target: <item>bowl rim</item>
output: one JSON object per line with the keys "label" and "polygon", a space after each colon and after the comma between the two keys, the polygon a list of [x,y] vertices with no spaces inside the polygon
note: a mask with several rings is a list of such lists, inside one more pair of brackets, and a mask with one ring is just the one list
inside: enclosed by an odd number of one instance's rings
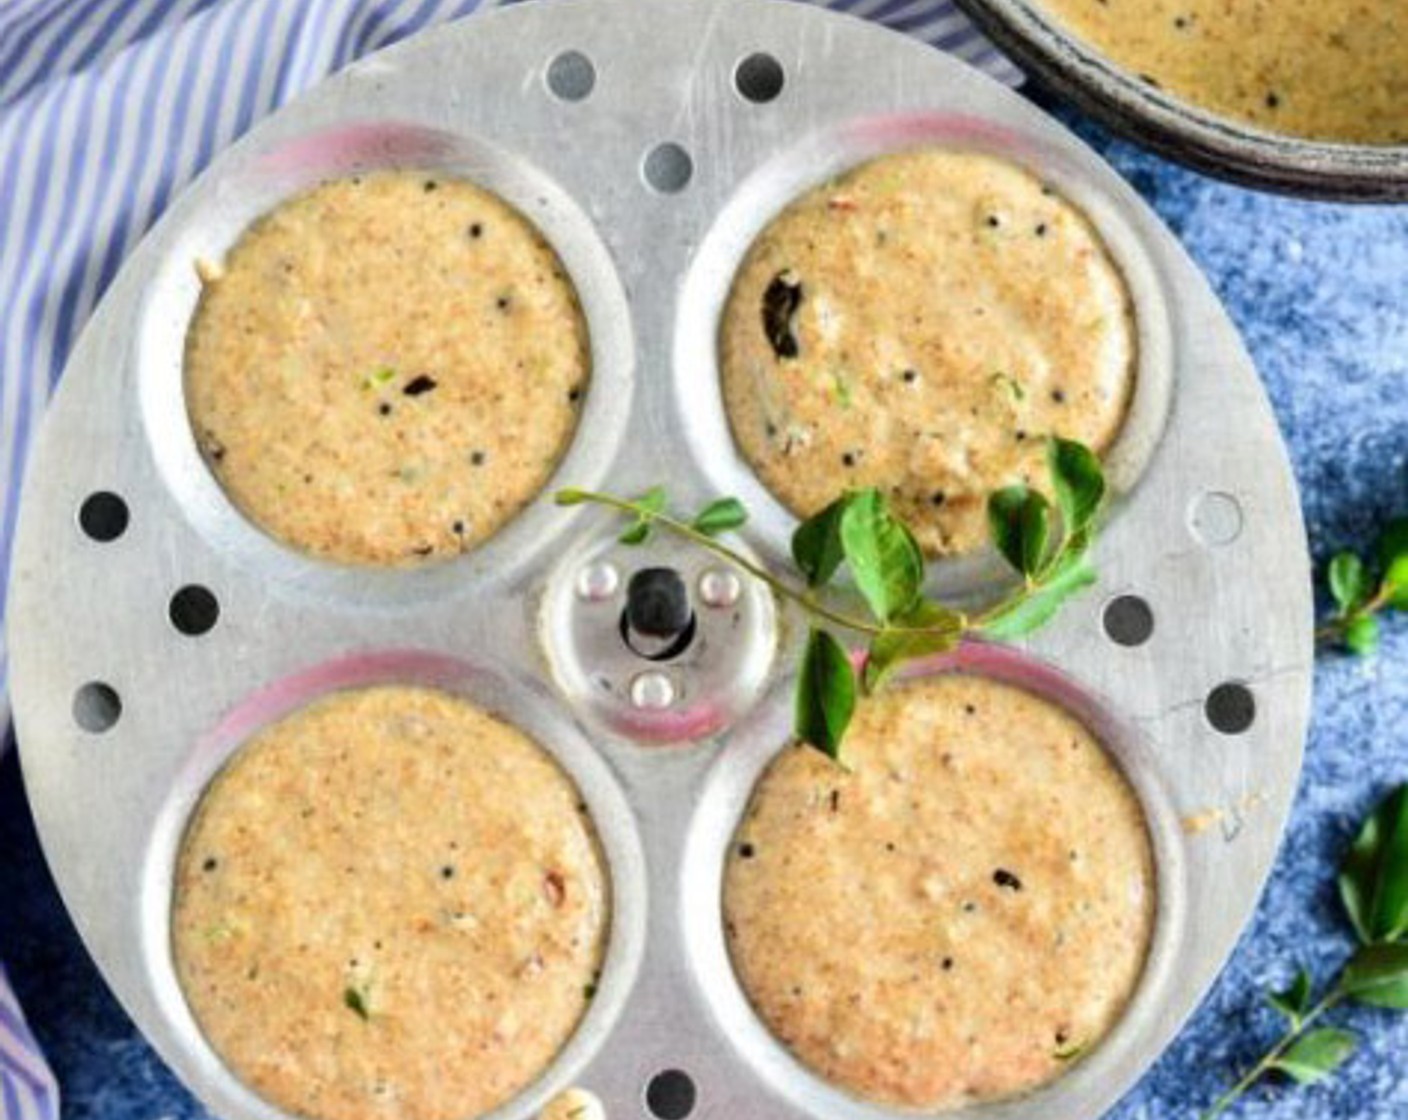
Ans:
{"label": "bowl rim", "polygon": [[1029,0],[955,0],[958,6],[1017,64],[1108,128],[1167,157],[1218,178],[1243,185],[1308,199],[1355,202],[1408,202],[1408,145],[1374,145],[1321,141],[1267,132],[1197,107],[1136,76],[1059,26],[1055,19],[1041,14]]}

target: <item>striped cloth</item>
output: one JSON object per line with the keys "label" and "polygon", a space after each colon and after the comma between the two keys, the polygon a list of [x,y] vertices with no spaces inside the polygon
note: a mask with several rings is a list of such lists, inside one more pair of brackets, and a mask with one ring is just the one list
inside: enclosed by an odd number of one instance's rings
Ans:
{"label": "striped cloth", "polygon": [[8,983],[4,969],[0,963],[0,1116],[7,1120],[56,1120],[58,1112],[58,1091],[53,1075],[44,1061]]}
{"label": "striped cloth", "polygon": [[[44,407],[81,326],[130,250],[179,189],[254,122],[325,76],[364,55],[430,25],[468,14],[500,0],[0,0],[0,734],[7,723],[4,603],[21,471]],[[871,18],[956,54],[1012,85],[1020,76],[945,0],[813,0]],[[0,1120],[56,1120],[57,1091],[0,968]]]}

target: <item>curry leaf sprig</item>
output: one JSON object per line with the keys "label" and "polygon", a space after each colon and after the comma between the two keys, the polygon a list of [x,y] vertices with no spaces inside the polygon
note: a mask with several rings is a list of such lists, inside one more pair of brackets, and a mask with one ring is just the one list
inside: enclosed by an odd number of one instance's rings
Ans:
{"label": "curry leaf sprig", "polygon": [[1385,610],[1408,610],[1408,518],[1398,518],[1388,523],[1371,557],[1367,561],[1352,551],[1341,551],[1332,558],[1327,571],[1327,583],[1337,609],[1316,633],[1322,643],[1337,644],[1356,654],[1367,655],[1377,650],[1380,637],[1380,613]]}
{"label": "curry leaf sprig", "polygon": [[1277,1073],[1303,1085],[1325,1079],[1351,1056],[1359,1042],[1356,1034],[1340,1027],[1318,1025],[1324,1015],[1345,1002],[1408,1011],[1408,784],[1397,787],[1381,802],[1364,823],[1343,862],[1338,877],[1339,892],[1359,945],[1337,976],[1317,996],[1310,974],[1301,968],[1285,990],[1268,994],[1269,1003],[1284,1018],[1286,1030],[1274,1045],[1203,1114],[1202,1120],[1218,1118],[1264,1077]]}
{"label": "curry leaf sprig", "polygon": [[[1089,553],[1107,489],[1098,458],[1081,443],[1053,437],[1048,442],[1048,461],[1056,505],[1034,488],[1019,484],[992,493],[987,508],[989,532],[997,552],[1023,578],[1014,591],[991,608],[971,616],[924,595],[924,557],[911,529],[893,513],[884,494],[875,487],[848,491],[797,528],[791,542],[792,558],[805,586],[779,577],[717,539],[747,522],[747,510],[736,498],[719,498],[690,519],[670,514],[665,489],[656,486],[633,500],[576,488],[556,494],[558,505],[599,504],[630,518],[619,539],[626,545],[644,544],[655,528],[674,533],[723,558],[801,607],[812,621],[798,676],[794,730],[798,739],[839,760],[843,740],[860,696],[874,692],[903,663],[953,649],[966,633],[1010,640],[1044,625],[1066,600],[1096,579]],[[824,594],[844,564],[867,611],[864,615],[835,606]],[[847,649],[827,625],[866,637],[868,646],[859,674]]]}
{"label": "curry leaf sprig", "polygon": [[982,633],[999,639],[1019,636],[1043,626],[1069,597],[1094,582],[1096,577],[1090,557],[1097,519],[1106,497],[1106,485],[1099,459],[1081,443],[1053,438],[1048,445],[1049,470],[1060,513],[1060,531],[1053,528],[1050,503],[1041,493],[1026,486],[1014,486],[995,492],[989,499],[989,531],[999,552],[1025,579],[1021,591],[989,612],[982,622]]}

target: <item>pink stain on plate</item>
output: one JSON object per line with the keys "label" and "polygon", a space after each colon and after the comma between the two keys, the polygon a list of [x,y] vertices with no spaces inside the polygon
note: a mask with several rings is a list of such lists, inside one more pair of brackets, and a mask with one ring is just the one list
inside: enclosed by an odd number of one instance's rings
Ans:
{"label": "pink stain on plate", "polygon": [[333,691],[384,684],[410,684],[455,691],[483,673],[465,662],[446,655],[414,650],[388,650],[354,654],[323,663],[282,678],[258,690],[239,702],[212,730],[202,737],[196,749],[197,759],[208,758],[211,753],[221,757],[263,727]]}
{"label": "pink stain on plate", "polygon": [[723,730],[728,724],[729,712],[714,702],[700,701],[682,710],[645,713],[632,713],[622,716],[620,722],[628,733],[638,738],[650,740],[653,744],[685,746]]}
{"label": "pink stain on plate", "polygon": [[444,159],[452,150],[452,140],[447,135],[418,125],[387,123],[368,123],[323,131],[288,143],[262,157],[258,164],[258,170],[282,174],[347,170],[362,164],[387,164],[432,163]]}
{"label": "pink stain on plate", "polygon": [[[1087,722],[1101,713],[1102,705],[1060,670],[1015,648],[981,639],[964,639],[954,650],[915,660],[899,670],[899,679],[909,679],[951,672],[963,672],[1008,683],[1046,697]],[[852,660],[858,672],[863,669],[866,657],[864,650],[852,652]]]}
{"label": "pink stain on plate", "polygon": [[1024,136],[985,119],[961,113],[932,112],[899,114],[874,117],[846,128],[843,134],[844,140],[858,147],[878,153],[892,151],[923,144],[972,144],[989,149],[998,148],[1014,154],[1029,152],[1031,145]]}

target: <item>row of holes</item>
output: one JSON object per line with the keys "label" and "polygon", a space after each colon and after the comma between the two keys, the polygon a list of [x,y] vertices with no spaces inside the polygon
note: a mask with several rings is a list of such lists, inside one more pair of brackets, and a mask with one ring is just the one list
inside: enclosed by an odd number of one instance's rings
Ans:
{"label": "row of holes", "polygon": [[[218,623],[220,612],[219,600],[211,590],[199,584],[181,586],[168,602],[168,620],[180,634],[194,637],[206,634]],[[130,524],[130,513],[124,498],[107,490],[90,494],[79,507],[78,526],[88,538],[99,543],[111,543],[123,536]],[[98,735],[110,729],[120,720],[123,708],[120,694],[109,684],[95,680],[84,685],[75,694],[72,707],[73,718],[81,729]]]}
{"label": "row of holes", "polygon": [[[682,145],[671,141],[658,144],[647,153],[641,166],[641,174],[647,185],[661,194],[675,194],[683,190],[692,179],[694,168],[692,157]],[[785,85],[785,74],[780,62],[770,54],[759,52],[743,58],[734,69],[733,86],[741,97],[754,104],[765,104],[779,97]],[[548,65],[545,78],[549,90],[562,101],[575,103],[586,100],[594,91],[597,76],[595,66],[589,57],[576,49],[558,54]]]}
{"label": "row of holes", "polygon": [[[183,635],[197,637],[209,632],[218,622],[220,611],[219,600],[207,587],[193,584],[182,587],[171,597],[168,606],[168,618],[174,628]],[[82,729],[95,734],[107,731],[117,723],[122,711],[121,697],[110,684],[94,681],[82,686],[74,696],[73,717]]]}
{"label": "row of holes", "polygon": [[[1132,648],[1145,644],[1152,636],[1155,626],[1155,616],[1149,603],[1139,595],[1123,594],[1109,601],[1102,614],[1102,626],[1110,640],[1121,646]],[[1255,698],[1248,685],[1235,681],[1227,681],[1209,691],[1204,703],[1204,712],[1209,724],[1220,733],[1234,735],[1245,733],[1255,721],[1256,709]]]}
{"label": "row of holes", "polygon": [[[219,618],[220,606],[215,594],[204,586],[193,584],[182,587],[170,598],[168,616],[173,626],[181,633],[190,636],[200,636],[212,630]],[[87,498],[78,511],[81,530],[92,540],[99,543],[109,543],[124,535],[129,522],[128,508],[122,497],[110,492],[98,492]]]}
{"label": "row of holes", "polygon": [[[1153,635],[1156,617],[1148,601],[1135,594],[1123,594],[1109,601],[1102,614],[1102,626],[1109,640],[1128,649],[1143,646]],[[1225,735],[1244,734],[1255,721],[1255,698],[1247,685],[1230,680],[1215,687],[1205,699],[1204,708],[1209,725]],[[213,591],[194,583],[178,589],[168,604],[168,618],[175,629],[188,636],[199,636],[211,631],[218,621],[221,607]],[[115,493],[104,491],[91,494],[81,505],[78,519],[81,530],[92,540],[103,544],[120,538],[126,530],[131,516],[124,500]],[[102,682],[91,682],[80,689],[73,704],[74,718],[84,730],[96,733],[110,729],[121,715],[121,699],[111,686]]]}
{"label": "row of holes", "polygon": [[[743,99],[755,104],[763,104],[776,100],[784,89],[786,78],[782,65],[774,56],[765,52],[756,52],[745,57],[736,65],[733,76],[734,88]],[[546,79],[549,90],[561,100],[574,103],[586,100],[594,90],[597,76],[595,65],[587,55],[577,50],[568,50],[555,56],[547,66]]]}
{"label": "row of holes", "polygon": [[[1223,735],[1239,735],[1248,731],[1255,721],[1256,705],[1254,694],[1244,683],[1230,681],[1216,686],[1205,698],[1204,711],[1209,724]],[[114,687],[104,682],[94,681],[81,686],[75,694],[72,707],[73,718],[80,728],[92,734],[100,734],[109,730],[118,722],[122,712],[122,699]]]}

